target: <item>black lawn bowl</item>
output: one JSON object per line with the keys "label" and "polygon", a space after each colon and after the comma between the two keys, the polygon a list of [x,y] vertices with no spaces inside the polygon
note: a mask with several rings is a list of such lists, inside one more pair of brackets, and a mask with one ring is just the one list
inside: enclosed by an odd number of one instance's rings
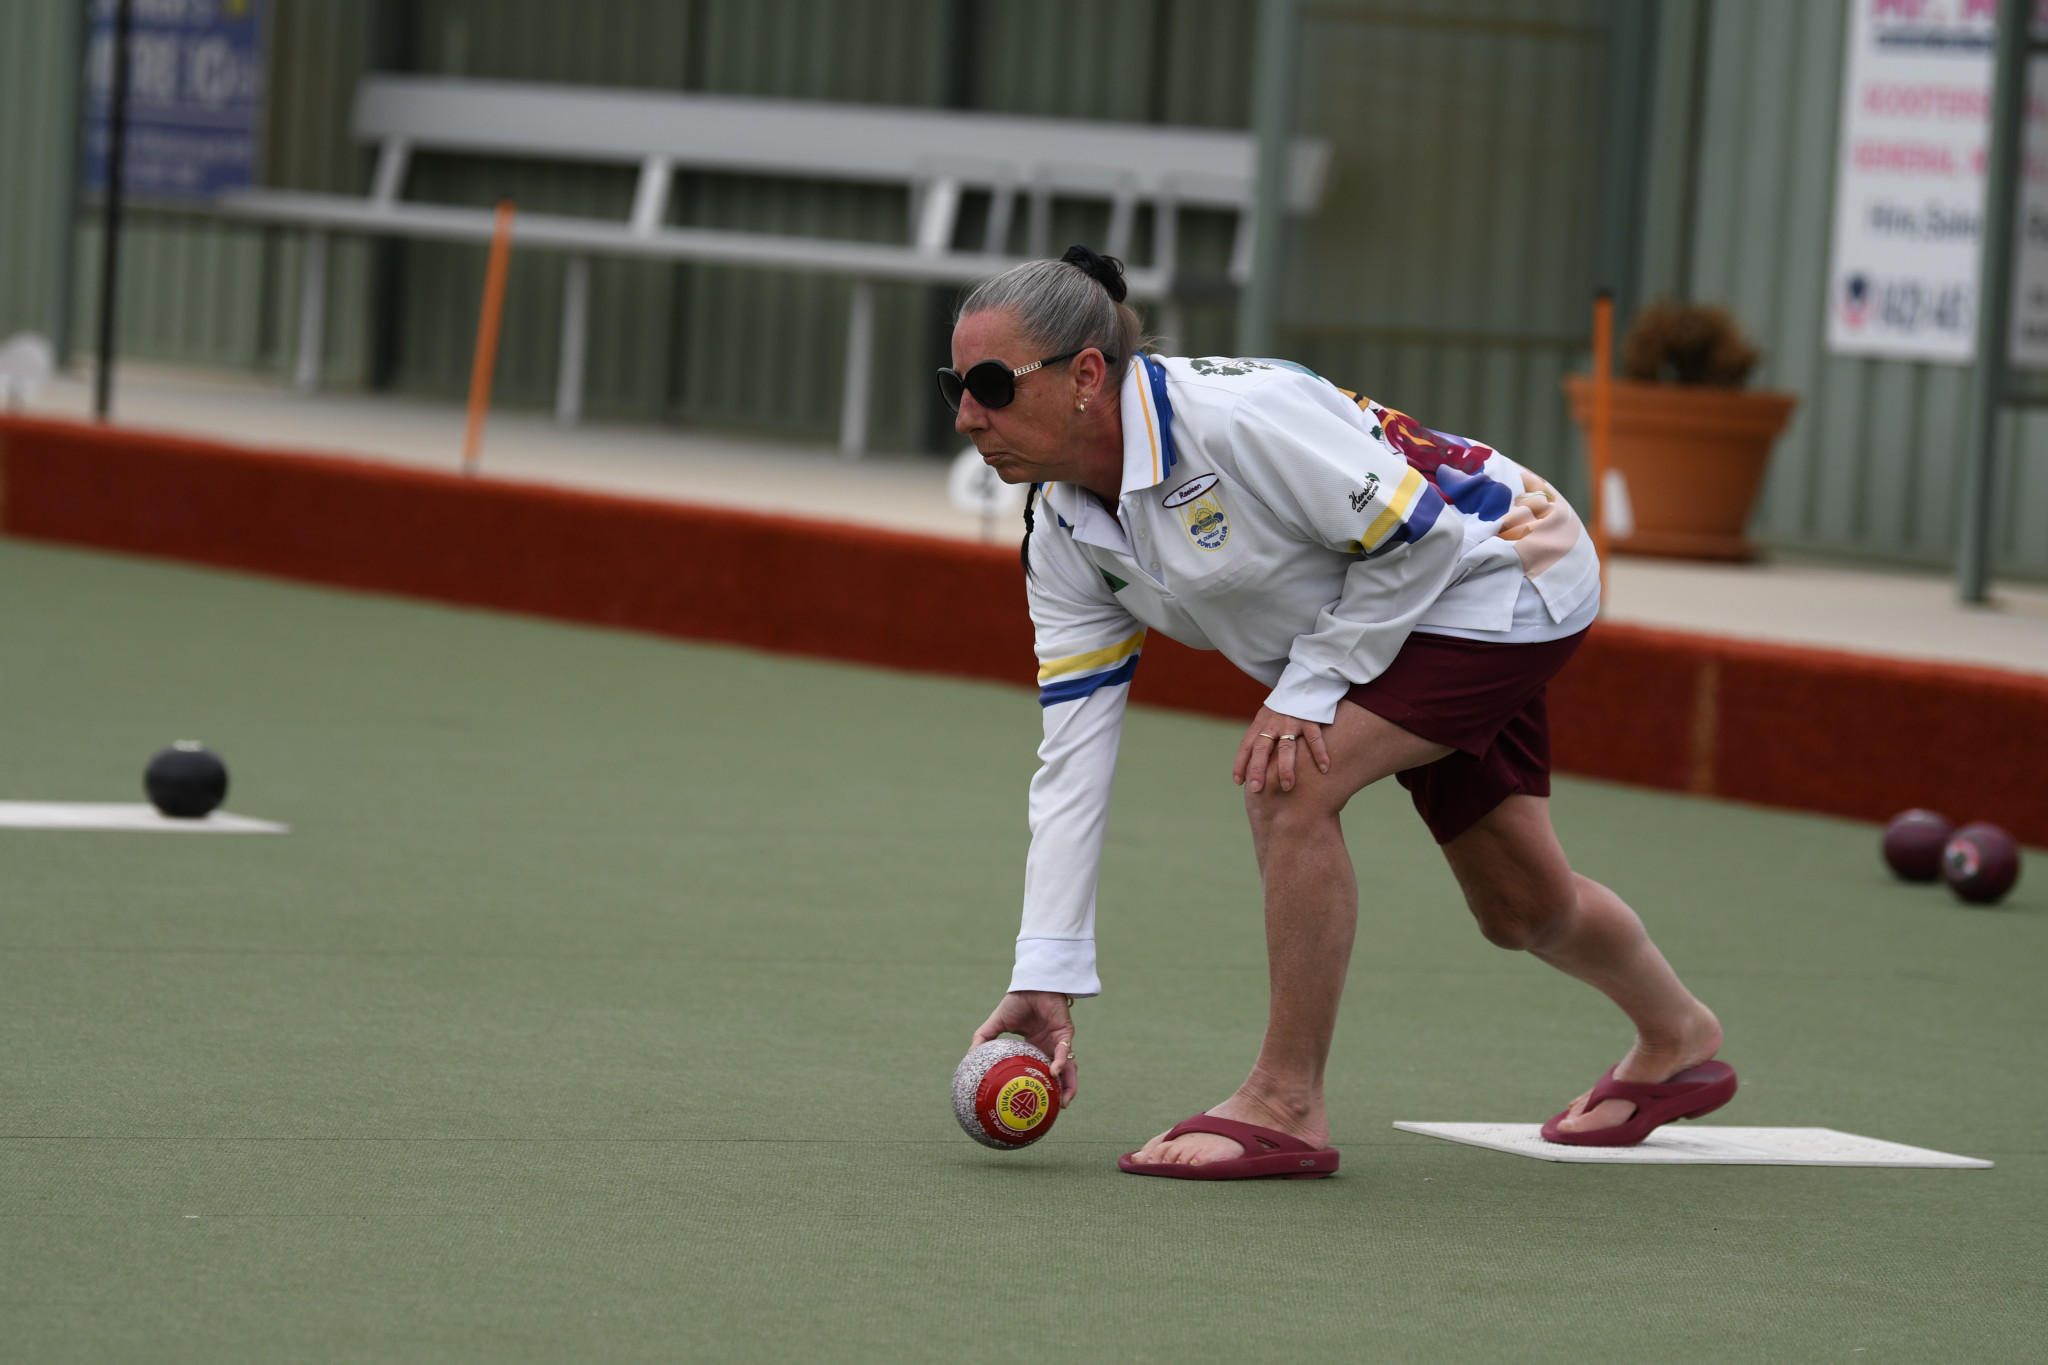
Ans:
{"label": "black lawn bowl", "polygon": [[144,787],[151,803],[165,816],[188,819],[202,818],[221,805],[227,791],[229,775],[221,758],[197,742],[180,740],[160,751],[150,761],[144,774]]}

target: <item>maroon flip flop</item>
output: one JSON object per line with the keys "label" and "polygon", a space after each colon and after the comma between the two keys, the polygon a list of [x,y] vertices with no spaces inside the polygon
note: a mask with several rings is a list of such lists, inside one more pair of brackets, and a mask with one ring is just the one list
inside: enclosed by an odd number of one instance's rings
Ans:
{"label": "maroon flip flop", "polygon": [[1737,1092],[1736,1071],[1723,1061],[1710,1061],[1681,1072],[1661,1083],[1637,1083],[1617,1081],[1611,1067],[1589,1095],[1582,1112],[1589,1111],[1607,1099],[1623,1099],[1635,1105],[1635,1113],[1623,1124],[1581,1133],[1561,1131],[1557,1125],[1571,1113],[1569,1108],[1544,1124],[1540,1135],[1547,1141],[1564,1145],[1617,1147],[1639,1145],[1655,1128],[1680,1119],[1698,1119],[1724,1106]]}
{"label": "maroon flip flop", "polygon": [[1335,1148],[1316,1149],[1301,1140],[1276,1130],[1206,1114],[1197,1114],[1171,1128],[1166,1137],[1170,1139],[1193,1133],[1214,1134],[1238,1142],[1247,1154],[1239,1158],[1194,1165],[1134,1161],[1135,1152],[1119,1157],[1118,1168],[1125,1173],[1195,1180],[1228,1180],[1274,1177],[1308,1179],[1325,1177],[1338,1171],[1340,1156]]}

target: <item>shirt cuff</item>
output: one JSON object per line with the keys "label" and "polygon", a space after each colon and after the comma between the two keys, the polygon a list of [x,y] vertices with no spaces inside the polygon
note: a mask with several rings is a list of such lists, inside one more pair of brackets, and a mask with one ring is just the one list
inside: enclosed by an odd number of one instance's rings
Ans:
{"label": "shirt cuff", "polygon": [[1290,662],[1264,704],[1277,713],[1320,724],[1329,724],[1335,719],[1337,705],[1353,685],[1342,678],[1328,678],[1314,674],[1297,662]]}
{"label": "shirt cuff", "polygon": [[1093,938],[1063,938],[1019,937],[1016,946],[1016,963],[1008,990],[1013,991],[1046,991],[1079,997],[1100,995],[1101,988],[1096,968],[1096,950]]}

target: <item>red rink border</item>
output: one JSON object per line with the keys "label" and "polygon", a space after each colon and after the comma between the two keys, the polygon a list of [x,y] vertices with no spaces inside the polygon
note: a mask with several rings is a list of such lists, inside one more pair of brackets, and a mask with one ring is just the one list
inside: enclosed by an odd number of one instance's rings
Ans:
{"label": "red rink border", "polygon": [[[809,520],[472,479],[321,456],[277,454],[118,428],[0,417],[0,530],[14,536],[156,556],[315,582],[815,656],[1029,685],[1036,671],[1016,551]],[[1753,643],[1603,622],[1549,691],[1559,770],[1659,788],[1879,821],[1915,804],[2004,825],[2026,844],[2048,846],[2048,794],[2039,756],[2048,753],[2048,678],[1997,670]],[[1135,701],[1238,719],[1249,717],[1266,691],[1213,653],[1192,651],[1154,635],[1133,684]]]}

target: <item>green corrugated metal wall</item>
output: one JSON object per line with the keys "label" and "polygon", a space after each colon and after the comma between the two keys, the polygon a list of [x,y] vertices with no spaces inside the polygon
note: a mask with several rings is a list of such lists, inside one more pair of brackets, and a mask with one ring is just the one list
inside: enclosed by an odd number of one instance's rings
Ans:
{"label": "green corrugated metal wall", "polygon": [[53,274],[67,201],[63,188],[69,182],[70,96],[68,77],[73,72],[78,20],[75,6],[43,0],[11,0],[0,6],[0,336],[22,329],[55,332],[59,293]]}
{"label": "green corrugated metal wall", "polygon": [[1303,129],[1330,139],[1336,157],[1327,203],[1302,229],[1286,292],[1281,343],[1312,368],[1447,430],[1477,435],[1577,489],[1577,463],[1559,384],[1586,351],[1597,158],[1608,5],[1599,0],[1553,3],[1309,7],[1303,35]]}
{"label": "green corrugated metal wall", "polygon": [[[1444,427],[1480,435],[1577,487],[1577,452],[1556,391],[1559,374],[1583,362],[1586,302],[1598,262],[1616,7],[1653,0],[1348,0],[1304,5],[1299,122],[1334,145],[1333,175],[1323,209],[1296,229],[1281,325],[1282,347],[1319,370]],[[345,138],[348,93],[365,67],[1243,127],[1247,117],[1251,6],[1238,0],[1041,0],[585,0],[275,0],[270,182],[360,190],[368,159]],[[1656,0],[1631,283],[1640,294],[1677,293],[1730,303],[1769,352],[1761,380],[1805,397],[1775,464],[1758,527],[1773,544],[1936,564],[1949,554],[1964,372],[1956,367],[1830,358],[1822,347],[1824,273],[1846,0]],[[846,285],[798,275],[600,260],[594,264],[590,413],[828,439],[836,421]],[[294,235],[144,213],[129,245],[123,344],[130,354],[283,373],[294,334],[298,246]],[[479,248],[337,241],[326,380],[455,397],[465,382],[482,263]],[[12,0],[0,15],[0,331],[50,325],[76,0]],[[679,181],[674,219],[893,240],[906,230],[901,196],[872,190],[697,176]],[[927,373],[944,336],[942,291],[883,288],[874,440],[903,449],[944,440]],[[529,207],[624,214],[633,183],[628,171],[421,159],[415,194],[483,204],[508,191]],[[517,259],[499,391],[510,402],[545,407],[553,397],[561,260],[539,253]],[[2005,571],[2048,575],[2048,420],[2011,422],[2002,504]],[[1217,305],[1187,309],[1185,350],[1229,349],[1231,312]],[[1222,267],[1229,222],[1189,216],[1186,249],[1207,270]],[[90,224],[79,234],[76,341],[88,344],[95,254]],[[1100,212],[1068,206],[1061,237],[1098,232]]]}
{"label": "green corrugated metal wall", "polygon": [[[1596,171],[1593,99],[1610,0],[1478,0],[1397,7],[1360,1],[1307,6],[1300,120],[1337,150],[1328,202],[1300,231],[1281,338],[1311,364],[1444,426],[1475,431],[1570,479],[1574,457],[1555,388],[1584,331],[1586,200]],[[760,0],[587,0],[274,0],[270,183],[360,190],[368,158],[345,139],[347,96],[366,67],[1233,127],[1246,123],[1252,7],[1240,0]],[[594,416],[761,430],[825,440],[835,428],[847,285],[820,277],[600,259],[595,261],[587,410]],[[127,354],[284,373],[296,325],[298,239],[291,234],[143,212],[128,244],[121,341]],[[465,384],[482,267],[480,247],[336,241],[325,380],[455,397]],[[678,180],[674,220],[901,241],[908,210],[899,192],[692,175]],[[928,374],[943,350],[948,292],[904,286],[879,289],[881,356],[873,421],[877,445],[912,448],[951,443]],[[634,177],[627,170],[421,157],[410,184],[417,197],[486,204],[507,193],[528,208],[625,215]],[[497,390],[505,402],[544,407],[553,399],[562,260],[539,252],[516,258]],[[1181,234],[1189,267],[1219,273],[1229,252],[1229,217],[1188,213]],[[31,71],[6,117],[44,120],[29,143],[50,147],[61,98]],[[1228,350],[1232,310],[1212,303],[1183,310],[1184,350]],[[10,21],[44,31],[47,52],[76,13],[74,0],[15,0]],[[79,233],[76,340],[89,344],[95,233]],[[1055,228],[1061,240],[1099,235],[1104,209],[1063,204]],[[19,216],[57,222],[47,186]]]}

